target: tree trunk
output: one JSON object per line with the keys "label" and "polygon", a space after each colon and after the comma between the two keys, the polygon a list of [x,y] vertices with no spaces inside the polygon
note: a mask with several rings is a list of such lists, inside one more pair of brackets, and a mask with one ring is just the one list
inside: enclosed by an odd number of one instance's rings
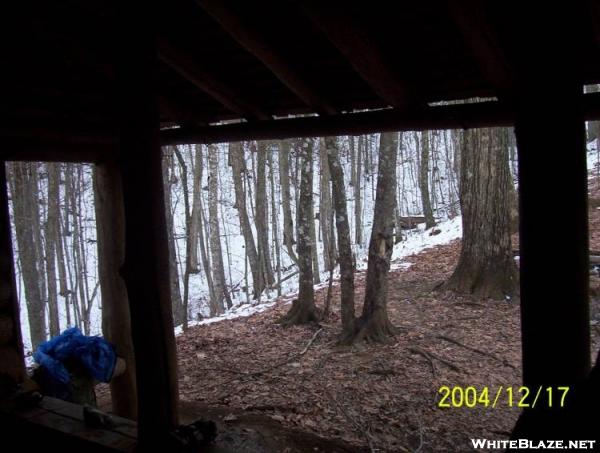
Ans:
{"label": "tree trunk", "polygon": [[210,247],[212,260],[214,295],[214,300],[211,305],[211,315],[217,315],[225,312],[225,302],[230,309],[232,304],[226,284],[220,238],[220,234],[218,210],[218,177],[219,151],[216,146],[212,145],[208,149],[209,167],[209,205]]}
{"label": "tree trunk", "polygon": [[60,327],[58,309],[58,293],[56,273],[56,245],[58,241],[59,191],[60,169],[58,163],[46,163],[48,178],[47,194],[48,192],[47,215],[45,228],[46,262],[46,271],[48,294],[48,312],[50,335],[53,336],[59,335],[60,331]]}
{"label": "tree trunk", "polygon": [[279,170],[283,216],[283,236],[288,255],[293,262],[297,264],[298,260],[293,250],[294,238],[294,231],[292,214],[291,209],[290,180],[289,158],[290,146],[289,140],[282,140],[280,143],[278,165],[279,163]]}
{"label": "tree trunk", "polygon": [[[314,284],[320,284],[320,275],[318,253],[318,248],[315,223],[316,218],[314,208],[314,203],[311,198],[310,211],[309,217],[310,219],[310,236],[312,251],[313,268],[313,272]],[[311,149],[314,145],[311,141]],[[311,186],[311,190],[314,190],[314,186]],[[311,171],[313,171],[312,168],[312,161],[311,164]]]}
{"label": "tree trunk", "polygon": [[[70,295],[69,286],[67,280],[67,272],[64,247],[63,244],[63,229],[61,221],[61,214],[59,208],[57,212],[56,246],[56,250],[58,274],[58,279],[59,285],[58,290],[58,294],[64,298],[64,304],[66,316],[67,326],[71,326],[70,303],[69,305]],[[61,169],[61,164],[56,164],[56,170],[59,181],[60,181]],[[60,206],[60,198],[57,202],[57,205]]]}
{"label": "tree trunk", "polygon": [[330,181],[331,180],[325,139],[321,139],[319,148],[320,166],[321,170],[320,175],[320,194],[319,217],[323,246],[324,270],[329,271],[335,267],[337,257],[337,253],[335,245],[335,238],[333,230],[333,223]]}
{"label": "tree trunk", "polygon": [[164,198],[168,239],[168,247],[170,264],[169,268],[172,305],[173,307],[173,322],[175,326],[182,325],[185,316],[179,284],[179,277],[174,230],[174,223],[171,193],[172,189],[171,172],[173,165],[173,150],[170,146],[163,149],[163,158],[162,171],[165,190]]}
{"label": "tree trunk", "polygon": [[360,245],[362,242],[362,215],[361,198],[362,166],[361,162],[362,150],[365,146],[365,141],[364,136],[360,135],[358,142],[358,150],[354,161],[355,163],[355,168],[353,169],[354,181],[353,187],[354,195],[354,204],[355,226],[355,243]]}
{"label": "tree trunk", "polygon": [[263,141],[258,142],[257,157],[256,200],[256,214],[255,221],[257,233],[257,251],[261,269],[263,273],[263,279],[266,285],[270,285],[274,283],[274,277],[269,250],[269,233],[268,210],[266,183],[266,155],[268,151],[268,143]]}
{"label": "tree trunk", "polygon": [[137,392],[135,368],[135,359],[131,335],[130,314],[126,285],[119,273],[125,259],[125,229],[121,177],[118,169],[114,163],[104,163],[95,167],[93,175],[97,229],[98,266],[102,297],[102,329],[104,337],[115,346],[117,355],[126,361],[126,372],[110,381],[113,413],[124,418],[137,419]]}
{"label": "tree trunk", "polygon": [[325,150],[327,155],[333,190],[333,201],[335,209],[335,214],[339,255],[341,282],[341,293],[342,341],[351,339],[355,332],[356,327],[354,297],[354,267],[352,257],[350,230],[346,201],[346,194],[343,171],[339,159],[337,138],[328,136],[325,140]]}
{"label": "tree trunk", "polygon": [[397,133],[381,133],[380,140],[377,185],[372,231],[370,241],[365,296],[362,315],[359,321],[359,328],[354,338],[354,342],[364,341],[387,342],[389,337],[393,335],[394,329],[388,317],[387,310],[388,275],[393,248],[393,243],[396,172],[397,150]]}
{"label": "tree trunk", "polygon": [[460,201],[462,213],[463,235],[461,255],[456,269],[444,287],[458,292],[473,294],[479,297],[501,299],[514,296],[518,290],[517,270],[512,255],[510,232],[509,199],[511,179],[509,170],[507,149],[499,138],[499,131],[491,129],[480,129],[465,132],[461,154]]}
{"label": "tree trunk", "polygon": [[[271,148],[268,154],[268,162],[270,173],[271,210],[272,235],[275,252],[277,282],[281,281],[281,251],[279,234],[278,207],[275,189],[275,172],[273,158],[273,152]],[[279,298],[281,295],[281,285],[277,285],[277,294]]]}
{"label": "tree trunk", "polygon": [[313,179],[312,166],[313,144],[312,139],[306,138],[299,150],[302,158],[300,192],[298,211],[297,243],[299,275],[299,290],[298,299],[294,300],[291,308],[287,314],[278,321],[285,326],[318,322],[319,316],[314,300],[313,263],[312,264],[313,246],[310,230],[310,223],[315,221],[311,218],[313,191]]}
{"label": "tree trunk", "polygon": [[426,224],[426,229],[432,228],[436,224],[433,215],[431,204],[431,198],[429,188],[429,166],[430,142],[429,131],[423,131],[421,134],[421,145],[420,162],[419,183],[424,216]]}
{"label": "tree trunk", "polygon": [[[395,209],[395,225],[394,244],[401,242],[403,238],[402,235],[402,223],[401,219],[402,215],[401,204],[402,201],[401,194],[403,187],[404,178],[402,177],[400,182],[400,178],[396,177],[395,189],[395,203],[394,201]],[[400,155],[400,164],[402,176],[404,172],[403,165],[403,143],[404,139],[403,132],[400,131],[398,141],[398,151]]]}
{"label": "tree trunk", "polygon": [[[202,263],[206,279],[209,292],[209,307],[210,315],[214,316],[212,305],[215,298],[214,286],[213,283],[209,256],[206,243],[209,239],[208,231],[206,227],[207,225],[203,199],[202,190],[199,189],[197,193],[199,231],[198,232],[199,247],[201,253]],[[198,172],[198,184],[201,188],[201,183],[203,176],[203,172],[204,160],[202,150],[202,145],[198,145],[196,149],[195,164],[195,168]]]}
{"label": "tree trunk", "polygon": [[248,258],[252,275],[254,294],[253,298],[257,299],[264,289],[265,285],[259,262],[258,255],[255,244],[252,230],[246,206],[246,194],[244,190],[242,175],[245,173],[245,166],[243,148],[241,142],[234,142],[229,144],[229,149],[230,163],[232,167],[233,178],[235,194],[235,206],[237,209],[243,237],[244,237],[245,251]]}
{"label": "tree trunk", "polygon": [[13,162],[12,167],[12,181],[11,188],[16,240],[17,238],[18,256],[21,269],[27,308],[32,348],[36,349],[38,345],[46,340],[46,326],[44,304],[40,287],[40,281],[42,277],[39,272],[36,249],[32,245],[34,241],[34,236],[31,205],[37,204],[37,187],[32,184],[34,180],[31,175],[35,168],[35,163]]}
{"label": "tree trunk", "polygon": [[183,156],[177,147],[174,147],[174,152],[179,164],[184,199],[185,221],[185,239],[186,249],[183,289],[184,291],[182,303],[182,318],[183,330],[187,330],[188,326],[189,289],[189,281],[192,270],[192,244],[191,240],[192,234],[192,213],[189,200],[188,173],[187,165]]}
{"label": "tree trunk", "polygon": [[191,222],[189,235],[190,249],[190,271],[195,274],[199,272],[198,247],[198,237],[200,233],[200,212],[201,202],[200,204],[201,188],[202,162],[196,158],[194,160],[195,155],[197,156],[199,152],[198,149],[202,145],[196,145],[196,152],[190,151],[190,162],[193,162],[192,202]]}

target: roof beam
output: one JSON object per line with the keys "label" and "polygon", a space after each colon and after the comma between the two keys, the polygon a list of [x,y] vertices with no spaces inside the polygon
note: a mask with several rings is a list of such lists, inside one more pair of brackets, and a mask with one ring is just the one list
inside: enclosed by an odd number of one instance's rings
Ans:
{"label": "roof beam", "polygon": [[208,125],[208,122],[205,118],[201,119],[197,112],[190,106],[186,103],[174,98],[173,95],[168,95],[160,92],[157,96],[159,111],[164,114],[174,122],[186,124],[191,124],[202,127]]}
{"label": "roof beam", "polygon": [[[349,113],[326,117],[310,117],[273,120],[251,124],[243,123],[203,128],[170,129],[161,131],[161,145],[169,145],[199,143],[218,143],[232,141],[282,139],[287,138],[344,135],[356,135],[392,131],[460,129],[487,127],[508,127],[514,124],[515,113],[510,104],[497,101],[448,105],[423,108],[411,111],[400,111],[393,109],[356,113]],[[600,119],[600,93],[582,95],[582,108],[586,120]]]}
{"label": "roof beam", "polygon": [[[61,49],[77,62],[95,73],[106,82],[110,84],[116,81],[115,69],[113,65],[103,60],[90,49],[82,46],[80,42],[76,40],[61,36],[48,26],[43,29],[56,43],[58,49]],[[207,125],[206,120],[201,118],[184,102],[178,99],[174,99],[173,96],[168,96],[163,93],[158,93],[159,110],[175,121],[189,123],[198,126],[203,126]]]}
{"label": "roof beam", "polygon": [[160,60],[199,89],[209,95],[214,99],[230,110],[250,120],[265,120],[271,117],[261,109],[250,102],[244,99],[232,89],[215,77],[202,69],[194,60],[191,56],[186,54],[168,43],[163,39],[159,39],[158,48],[159,56]]}
{"label": "roof beam", "polygon": [[310,0],[300,2],[302,10],[315,26],[321,30],[332,44],[343,54],[355,71],[372,89],[378,96],[390,105],[399,108],[404,108],[416,105],[418,101],[415,91],[411,84],[404,80],[392,69],[388,59],[363,27],[358,23],[336,3]]}
{"label": "roof beam", "polygon": [[409,130],[454,129],[477,127],[508,126],[512,124],[513,112],[504,105],[497,102],[485,102],[487,103],[429,107],[410,112],[393,109],[366,112],[341,114],[325,117],[310,117],[272,120],[251,125],[244,123],[203,128],[171,129],[161,131],[161,145],[197,143],[217,143],[231,141],[281,139],[287,138],[347,135],[357,135],[380,132]]}
{"label": "roof beam", "polygon": [[512,91],[514,83],[514,74],[508,59],[501,46],[494,30],[487,17],[485,10],[485,4],[477,0],[466,0],[458,2],[453,0],[447,0],[448,9],[455,25],[462,36],[465,44],[469,49],[476,62],[481,73],[497,92],[500,97]]}
{"label": "roof beam", "polygon": [[592,31],[595,39],[596,47],[600,49],[600,6],[597,1],[589,0],[588,2],[590,14],[592,25]]}
{"label": "roof beam", "polygon": [[220,0],[195,0],[199,5],[238,43],[257,58],[286,86],[301,100],[321,114],[336,114],[337,110],[325,95],[309,84],[301,74],[296,70],[292,59],[283,52],[276,49],[272,42],[247,18],[235,9],[235,2]]}
{"label": "roof beam", "polygon": [[[215,143],[244,140],[277,139],[296,137],[310,137],[334,135],[348,135],[407,130],[446,129],[458,129],[500,126],[512,126],[514,122],[514,112],[510,106],[501,102],[486,102],[482,103],[450,105],[434,107],[411,112],[402,112],[392,109],[370,112],[341,114],[328,117],[314,117],[263,121],[254,123],[241,123],[228,125],[190,128],[167,129],[160,132],[161,144],[166,145],[198,143]],[[42,141],[38,137],[39,129],[24,137],[4,136],[0,133],[3,145],[0,151],[0,160],[42,161],[97,162],[116,157],[118,138],[114,131],[107,131],[105,139],[101,141],[81,140],[64,140],[66,135],[81,134],[81,130],[65,131],[61,140],[50,141],[46,138]],[[600,93],[582,95],[582,109],[585,120],[600,120]]]}

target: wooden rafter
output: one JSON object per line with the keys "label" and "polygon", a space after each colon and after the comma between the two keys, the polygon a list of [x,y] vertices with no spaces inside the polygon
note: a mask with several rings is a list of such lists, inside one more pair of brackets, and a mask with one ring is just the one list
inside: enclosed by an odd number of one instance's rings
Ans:
{"label": "wooden rafter", "polygon": [[160,133],[162,145],[192,143],[214,143],[244,140],[258,140],[341,135],[357,135],[376,132],[439,129],[457,129],[477,127],[508,126],[512,124],[514,112],[507,106],[494,101],[486,103],[432,107],[417,110],[403,111],[389,109],[367,112],[341,114],[325,117],[310,117],[274,120],[257,123],[252,125],[241,123],[203,128],[185,128],[164,130]]}
{"label": "wooden rafter", "polygon": [[453,21],[463,38],[464,45],[468,47],[470,53],[475,60],[481,73],[500,96],[510,92],[514,84],[514,75],[511,65],[500,44],[495,32],[486,15],[485,4],[476,0],[455,1],[447,0],[448,10]]}
{"label": "wooden rafter", "polygon": [[286,86],[299,98],[318,113],[335,114],[337,110],[324,94],[309,84],[301,74],[295,69],[295,65],[285,53],[277,50],[271,41],[246,18],[235,10],[234,3],[221,0],[196,0],[201,7],[228,32],[231,37],[249,52],[257,58]]}
{"label": "wooden rafter", "polygon": [[[328,117],[310,117],[274,120],[251,124],[242,123],[202,128],[186,128],[161,130],[161,145],[199,143],[216,143],[232,141],[278,139],[297,137],[311,137],[341,135],[355,135],[391,131],[404,131],[446,129],[461,129],[485,127],[507,127],[513,125],[515,116],[513,107],[506,103],[492,101],[478,103],[438,106],[406,111],[391,109],[367,112],[340,114]],[[600,93],[582,95],[582,110],[586,120],[600,119]]]}
{"label": "wooden rafter", "polygon": [[165,114],[172,120],[180,123],[189,124],[194,124],[201,127],[208,125],[208,121],[204,118],[200,119],[200,116],[194,108],[182,100],[174,98],[173,94],[164,94],[160,93],[157,97],[160,112]]}
{"label": "wooden rafter", "polygon": [[187,55],[182,51],[169,44],[165,39],[159,39],[158,48],[160,60],[199,89],[209,95],[224,106],[236,113],[250,120],[264,120],[271,117],[260,108],[245,99],[217,78],[199,66],[191,56]]}
{"label": "wooden rafter", "polygon": [[386,56],[363,27],[353,18],[342,9],[327,2],[309,0],[301,2],[301,7],[306,16],[323,32],[328,39],[344,56],[357,73],[373,90],[378,96],[390,105],[399,108],[403,108],[416,105],[418,101],[414,87],[400,77],[392,68]]}
{"label": "wooden rafter", "polygon": [[600,49],[600,6],[597,1],[589,0],[588,4],[589,4],[590,15],[592,24],[592,30],[594,35],[596,47],[598,49]]}
{"label": "wooden rafter", "polygon": [[[403,112],[393,109],[356,113],[340,114],[324,118],[310,117],[202,127],[187,127],[161,130],[161,145],[201,143],[214,143],[258,139],[278,139],[294,137],[310,137],[334,135],[349,135],[404,130],[453,129],[501,126],[512,126],[514,122],[514,111],[509,104],[498,102],[441,106]],[[42,128],[38,127],[27,135],[23,129],[17,138],[12,132],[8,137],[0,132],[3,144],[0,154],[0,159],[11,160],[85,161],[94,162],[114,157],[117,139],[113,130],[97,130],[91,135],[87,135],[80,129],[62,128],[60,134],[48,137]],[[585,120],[600,120],[600,93],[582,95],[582,108]],[[40,134],[46,138],[42,141],[35,138]],[[50,128],[53,134],[57,133],[57,128]],[[101,140],[94,139],[101,133]]]}

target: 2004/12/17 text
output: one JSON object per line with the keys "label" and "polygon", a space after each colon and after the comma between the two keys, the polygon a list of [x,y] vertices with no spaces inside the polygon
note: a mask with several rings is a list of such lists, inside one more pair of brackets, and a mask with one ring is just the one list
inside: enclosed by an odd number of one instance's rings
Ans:
{"label": "2004/12/17 text", "polygon": [[534,408],[537,405],[543,404],[549,407],[564,407],[567,395],[569,391],[569,387],[545,387],[541,386],[536,389],[531,389],[525,386],[516,387],[510,386],[499,386],[495,391],[486,386],[479,389],[473,386],[464,387],[458,386],[441,386],[437,393],[442,396],[436,401],[439,408],[460,408],[462,407],[473,408],[477,406],[494,408],[505,404],[509,407]]}

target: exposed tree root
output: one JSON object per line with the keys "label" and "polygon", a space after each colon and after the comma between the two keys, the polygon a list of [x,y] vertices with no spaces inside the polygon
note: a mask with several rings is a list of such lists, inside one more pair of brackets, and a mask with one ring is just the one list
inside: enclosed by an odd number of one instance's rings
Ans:
{"label": "exposed tree root", "polygon": [[398,329],[392,325],[384,309],[379,309],[366,319],[363,317],[357,319],[355,331],[351,333],[347,333],[343,335],[339,342],[340,345],[351,345],[364,342],[369,343],[375,343],[388,344],[397,333]]}
{"label": "exposed tree root", "polygon": [[495,355],[470,346],[464,344],[450,337],[442,335],[438,335],[435,337],[441,339],[466,349],[491,358],[513,369],[517,369],[516,367],[509,363],[505,360]]}
{"label": "exposed tree root", "polygon": [[319,310],[314,304],[302,304],[296,299],[292,301],[292,306],[287,313],[276,322],[284,327],[288,327],[294,325],[298,325],[314,323],[318,323],[321,318]]}
{"label": "exposed tree root", "polygon": [[502,300],[508,297],[518,296],[519,292],[518,283],[518,278],[515,265],[511,262],[507,263],[503,266],[499,265],[489,266],[462,265],[460,261],[454,273],[439,289],[453,291],[457,293],[468,294],[484,299],[489,298],[497,300]]}
{"label": "exposed tree root", "polygon": [[456,372],[462,372],[457,366],[446,360],[429,351],[415,347],[411,347],[413,348],[409,348],[410,351],[421,355],[427,359],[430,364],[434,378],[436,375],[436,369],[434,359],[438,361],[446,366],[452,370]]}

